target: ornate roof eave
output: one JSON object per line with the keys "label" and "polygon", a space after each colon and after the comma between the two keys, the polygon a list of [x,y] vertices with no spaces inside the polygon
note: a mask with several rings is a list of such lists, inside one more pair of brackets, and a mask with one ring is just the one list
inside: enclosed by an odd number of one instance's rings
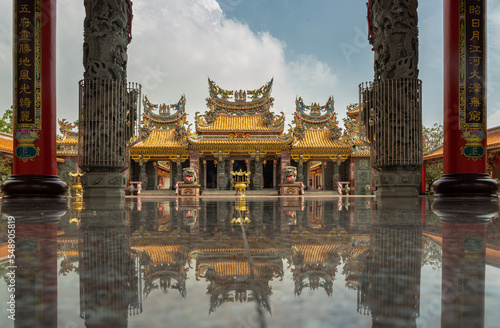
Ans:
{"label": "ornate roof eave", "polygon": [[[224,99],[227,99],[234,94],[234,91],[226,90],[221,88],[212,80],[208,77],[209,89],[209,93],[211,98],[222,99],[218,97],[220,96]],[[273,78],[259,89],[251,90],[245,90],[251,97],[255,99],[260,99],[257,97],[261,96],[261,98],[269,97],[271,93],[274,78]]]}
{"label": "ornate roof eave", "polygon": [[[184,95],[181,95],[180,101],[176,104],[165,105],[167,104],[160,105],[152,104],[145,95],[143,102],[144,109],[143,118],[154,123],[164,125],[183,125],[186,119],[185,106],[186,101]],[[170,115],[170,110],[175,110],[175,112]],[[158,109],[159,113],[158,114],[153,111]]]}
{"label": "ornate roof eave", "polygon": [[216,111],[222,114],[235,115],[244,115],[239,113],[239,112],[244,110],[248,111],[252,111],[252,110],[256,113],[264,112],[273,106],[274,98],[270,97],[268,98],[262,98],[249,102],[236,102],[219,99],[207,98],[206,97],[207,107],[215,107]]}
{"label": "ornate roof eave", "polygon": [[198,144],[206,142],[230,142],[234,144],[241,143],[253,143],[258,142],[263,143],[270,142],[284,144],[291,144],[293,140],[293,135],[289,134],[281,135],[267,135],[247,134],[242,137],[238,137],[233,134],[222,134],[218,135],[193,135],[189,136],[189,144]]}
{"label": "ornate roof eave", "polygon": [[[321,106],[317,104],[313,104],[310,106],[306,106],[303,101],[301,97],[296,98],[296,109],[295,114],[301,119],[305,121],[312,122],[319,122],[317,123],[325,122],[331,119],[332,116],[335,116],[334,103],[333,97],[331,95],[325,105]],[[305,112],[309,110],[309,113]]]}
{"label": "ornate roof eave", "polygon": [[[298,112],[294,113],[294,120],[297,124],[301,124],[302,122],[306,122],[312,124],[316,124],[319,126],[316,128],[324,128],[326,124],[326,126],[335,125],[338,125],[338,122],[337,122],[335,113],[330,114],[321,116],[316,119],[313,119],[307,116],[306,115],[305,117],[303,113],[296,113]],[[331,121],[336,121],[336,124],[335,124]],[[333,120],[331,118],[335,117]],[[318,125],[320,124],[325,124],[323,125]]]}
{"label": "ornate roof eave", "polygon": [[[261,109],[258,111],[262,112],[269,109],[272,105],[273,97],[272,99],[271,94],[273,79],[260,88],[253,90],[238,90],[240,91],[226,90],[221,88],[212,80],[208,77],[209,89],[209,98],[207,98],[207,106],[210,107],[215,106],[217,110],[220,109],[230,110],[226,113],[229,114],[234,110],[238,111],[241,110],[250,110]],[[230,100],[231,97],[235,100]]]}

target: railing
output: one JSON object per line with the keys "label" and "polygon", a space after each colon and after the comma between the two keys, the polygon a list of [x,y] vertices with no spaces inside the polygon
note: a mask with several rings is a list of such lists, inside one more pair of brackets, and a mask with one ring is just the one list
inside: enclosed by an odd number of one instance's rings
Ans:
{"label": "railing", "polygon": [[421,81],[416,78],[408,79],[392,79],[359,84],[360,121],[366,132],[367,139],[371,144],[371,166],[377,170],[394,171],[413,171],[422,164],[422,90]]}
{"label": "railing", "polygon": [[111,80],[91,79],[87,79],[79,81],[79,136],[78,153],[79,166],[86,172],[121,172],[127,168],[128,164],[127,150],[139,137],[139,127],[137,123],[141,115],[141,85],[134,83],[119,82]]}

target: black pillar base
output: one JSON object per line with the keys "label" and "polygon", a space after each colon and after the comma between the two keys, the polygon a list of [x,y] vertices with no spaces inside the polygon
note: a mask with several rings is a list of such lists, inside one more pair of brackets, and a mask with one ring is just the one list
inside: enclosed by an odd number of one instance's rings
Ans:
{"label": "black pillar base", "polygon": [[57,198],[16,197],[12,197],[2,200],[2,214],[9,216],[14,216],[16,224],[39,224],[54,223],[58,222],[61,217],[66,214],[68,207],[67,200],[61,197]]}
{"label": "black pillar base", "polygon": [[488,223],[494,215],[496,215],[499,210],[499,201],[497,198],[489,197],[477,197],[473,198],[469,197],[438,197],[433,200],[432,205],[432,211],[439,216],[441,220],[445,222],[462,223]]}
{"label": "black pillar base", "polygon": [[28,198],[34,197],[43,198],[66,197],[69,186],[58,177],[60,176],[50,175],[12,175],[9,179],[2,184],[2,192],[4,198],[15,198],[19,197]]}
{"label": "black pillar base", "polygon": [[497,197],[497,193],[499,189],[497,181],[492,179],[487,173],[483,174],[445,174],[439,179],[432,184],[432,189],[437,197]]}

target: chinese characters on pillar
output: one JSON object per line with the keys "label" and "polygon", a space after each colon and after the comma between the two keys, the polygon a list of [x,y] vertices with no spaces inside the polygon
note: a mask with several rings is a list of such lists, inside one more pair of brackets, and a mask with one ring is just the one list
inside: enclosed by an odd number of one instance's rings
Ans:
{"label": "chinese characters on pillar", "polygon": [[485,31],[485,0],[460,0],[460,28],[459,32],[460,48],[460,112],[459,129],[462,130],[462,137],[467,142],[461,149],[462,154],[469,159],[476,160],[481,158],[485,155],[483,141],[485,137],[486,98],[485,95],[486,62]]}
{"label": "chinese characters on pillar", "polygon": [[31,160],[39,154],[39,148],[33,144],[35,140],[39,138],[37,131],[41,129],[41,13],[41,0],[16,0],[14,7],[14,31],[15,35],[14,44],[14,128],[15,139],[18,143],[16,150],[17,159],[25,161]]}

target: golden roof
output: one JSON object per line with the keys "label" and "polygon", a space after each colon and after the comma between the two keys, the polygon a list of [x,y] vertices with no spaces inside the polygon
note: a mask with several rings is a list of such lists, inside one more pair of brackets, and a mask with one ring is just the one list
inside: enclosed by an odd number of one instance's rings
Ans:
{"label": "golden roof", "polygon": [[0,261],[2,261],[8,258],[9,252],[10,249],[8,248],[9,244],[7,243],[4,243],[0,244]]}
{"label": "golden roof", "polygon": [[488,129],[487,138],[487,146],[488,150],[489,150],[500,147],[500,126],[494,128]]}
{"label": "golden roof", "polygon": [[[198,261],[197,264],[198,267],[204,265],[212,267],[217,273],[221,277],[248,276],[250,276],[250,270],[248,261],[236,261],[232,260],[230,261]],[[273,264],[268,262],[262,261],[263,262],[253,260],[254,272],[257,278],[262,277],[267,270],[264,270],[268,267]]]}
{"label": "golden roof", "polygon": [[79,251],[77,250],[65,250],[63,251],[59,251],[58,254],[64,254],[68,257],[78,257],[79,255]]}
{"label": "golden roof", "polygon": [[136,150],[147,148],[163,149],[168,148],[173,149],[171,148],[178,149],[187,149],[187,145],[184,145],[175,140],[175,130],[153,130],[150,134],[145,141],[142,141],[138,143],[131,148],[131,152],[135,152],[133,151]]}
{"label": "golden roof", "polygon": [[175,255],[181,248],[185,248],[182,246],[165,246],[139,246],[135,247],[136,249],[147,252],[150,258],[153,263],[159,263],[166,262],[164,263],[172,262],[176,262]]}
{"label": "golden roof", "polygon": [[0,151],[8,153],[13,153],[13,140],[12,135],[11,135],[4,133],[0,133]]}
{"label": "golden roof", "polygon": [[243,116],[239,116],[219,115],[215,120],[210,126],[205,126],[197,125],[197,131],[202,132],[262,132],[283,132],[283,124],[277,128],[270,127],[265,123],[262,115]]}
{"label": "golden roof", "polygon": [[424,162],[425,161],[433,159],[441,159],[443,156],[443,147],[440,147],[438,148],[429,154],[425,155],[423,158]]}
{"label": "golden roof", "polygon": [[62,140],[58,140],[57,143],[59,145],[77,145],[78,143],[78,138],[74,138],[68,137]]}
{"label": "golden roof", "polygon": [[292,148],[352,148],[348,145],[342,144],[338,142],[331,139],[329,130],[309,130],[305,131],[305,135],[303,139],[295,144]]}
{"label": "golden roof", "polygon": [[338,251],[344,248],[351,248],[351,246],[346,244],[335,244],[331,245],[298,245],[293,247],[302,252],[304,259],[304,263],[328,263],[330,258],[328,254],[333,251]]}

